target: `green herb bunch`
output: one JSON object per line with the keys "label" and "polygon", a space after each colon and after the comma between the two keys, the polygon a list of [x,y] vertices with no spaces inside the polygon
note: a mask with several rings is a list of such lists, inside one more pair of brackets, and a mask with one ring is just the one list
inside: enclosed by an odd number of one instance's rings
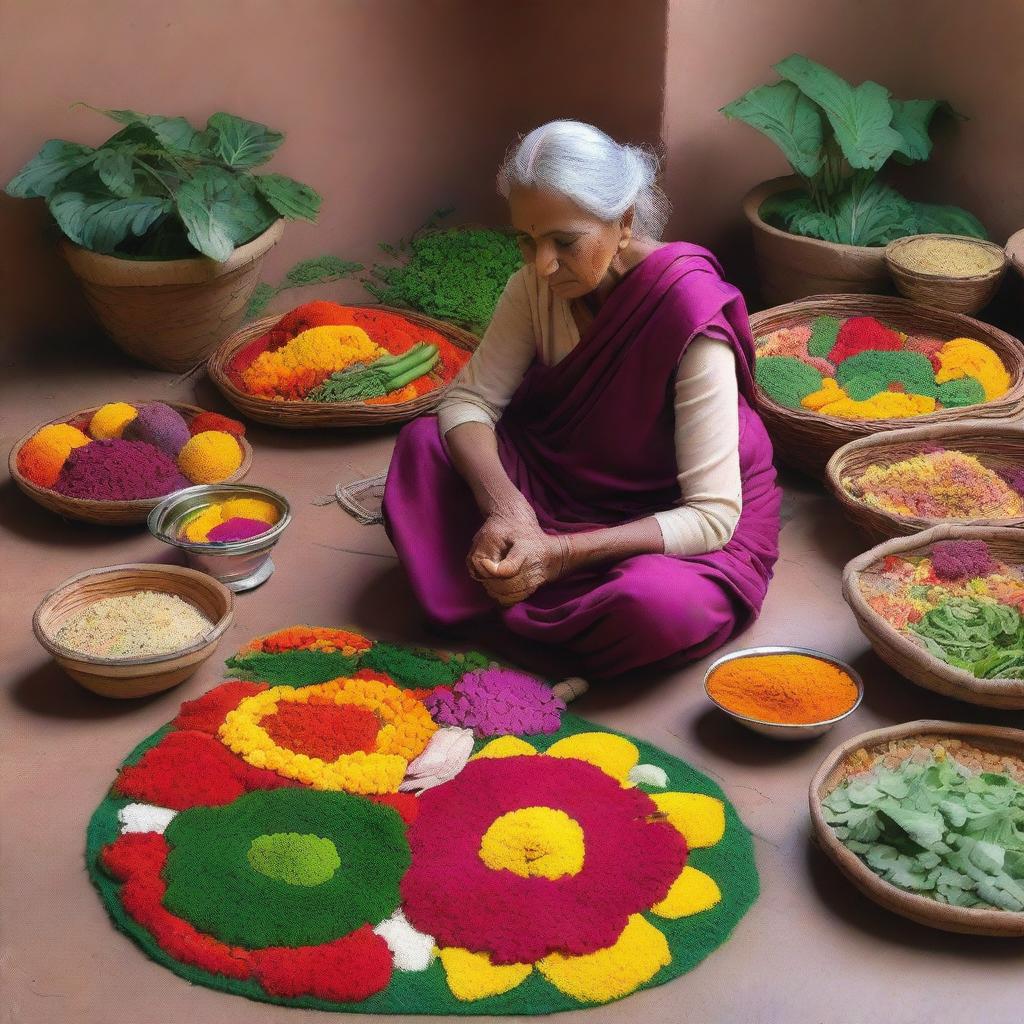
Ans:
{"label": "green herb bunch", "polygon": [[728,117],[740,120],[762,132],[778,145],[802,183],[802,188],[769,197],[759,211],[766,222],[794,234],[850,245],[881,246],[897,238],[918,233],[950,233],[985,238],[987,232],[975,216],[957,207],[913,202],[879,179],[878,174],[890,159],[903,165],[927,160],[931,153],[930,126],[936,113],[958,116],[947,102],[940,100],[896,100],[882,85],[868,80],[855,87],[824,66],[796,53],[772,67],[783,81],[755,88],[720,110]]}
{"label": "green herb bunch", "polygon": [[223,112],[212,114],[203,130],[196,130],[185,118],[148,115],[129,110],[98,110],[124,126],[98,148],[60,140],[48,140],[37,155],[7,184],[6,193],[16,198],[43,198],[61,231],[73,242],[95,252],[136,259],[179,259],[201,255],[223,262],[236,248],[263,233],[278,217],[315,221],[322,198],[310,187],[281,174],[254,174],[252,169],[268,161],[284,140],[283,134],[256,122]]}

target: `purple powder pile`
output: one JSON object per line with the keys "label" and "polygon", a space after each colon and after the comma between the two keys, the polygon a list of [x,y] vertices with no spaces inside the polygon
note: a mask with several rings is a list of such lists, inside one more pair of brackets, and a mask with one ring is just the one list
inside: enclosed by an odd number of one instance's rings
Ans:
{"label": "purple powder pile", "polygon": [[560,726],[560,719],[566,705],[544,682],[524,673],[495,666],[468,673],[451,687],[439,687],[423,703],[438,724],[472,728],[478,737],[520,734],[556,732]]}
{"label": "purple powder pile", "polygon": [[159,497],[190,485],[171,458],[150,444],[140,441],[111,439],[94,441],[72,451],[53,489],[64,496],[96,500],[136,500]]}
{"label": "purple powder pile", "polygon": [[206,538],[208,542],[223,542],[245,540],[258,536],[268,531],[270,527],[267,523],[261,520],[242,517],[232,517],[209,531]]}
{"label": "purple powder pile", "polygon": [[939,541],[932,547],[932,567],[935,574],[940,580],[955,581],[989,575],[999,569],[999,563],[991,556],[987,544],[982,540]]}
{"label": "purple powder pile", "polygon": [[125,440],[142,441],[152,445],[172,458],[177,459],[178,454],[191,435],[188,425],[182,416],[169,405],[159,402],[154,402],[141,407],[136,418],[129,423],[122,434]]}
{"label": "purple powder pile", "polygon": [[998,471],[998,475],[1015,491],[1024,497],[1024,468],[1013,468]]}

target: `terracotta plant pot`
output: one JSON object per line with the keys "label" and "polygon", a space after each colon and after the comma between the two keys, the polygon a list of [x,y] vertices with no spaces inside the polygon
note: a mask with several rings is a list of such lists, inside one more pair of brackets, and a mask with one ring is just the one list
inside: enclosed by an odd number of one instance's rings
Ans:
{"label": "terracotta plant pot", "polygon": [[140,361],[164,371],[183,372],[200,365],[239,325],[250,297],[258,282],[263,258],[281,237],[284,221],[278,220],[259,236],[235,250],[227,260],[220,263],[204,257],[165,261],[130,260],[91,252],[66,240],[62,242],[62,253],[82,285],[86,298],[103,326],[118,346]]}
{"label": "terracotta plant pot", "polygon": [[780,305],[813,295],[835,293],[861,293],[892,294],[893,287],[884,259],[885,248],[844,245],[791,234],[767,224],[759,215],[760,206],[769,196],[798,187],[800,181],[794,175],[770,180],[754,188],[743,199],[743,211],[753,230],[754,251],[762,299],[769,306]]}

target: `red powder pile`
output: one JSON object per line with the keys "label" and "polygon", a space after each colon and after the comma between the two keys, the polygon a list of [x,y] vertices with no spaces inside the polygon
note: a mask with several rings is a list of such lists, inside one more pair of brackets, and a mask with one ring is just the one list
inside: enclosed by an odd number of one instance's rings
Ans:
{"label": "red powder pile", "polygon": [[218,431],[228,433],[236,437],[243,437],[246,431],[244,424],[234,419],[215,412],[203,411],[195,416],[188,425],[192,436],[209,431]]}
{"label": "red powder pile", "polygon": [[138,500],[162,496],[192,485],[180,472],[172,459],[147,442],[110,439],[94,441],[71,452],[53,489],[64,496],[96,500]]}
{"label": "red powder pile", "polygon": [[866,351],[896,351],[903,348],[903,340],[899,334],[881,323],[872,316],[847,318],[842,324],[838,332],[836,342],[828,356],[829,361],[837,365],[845,359]]}

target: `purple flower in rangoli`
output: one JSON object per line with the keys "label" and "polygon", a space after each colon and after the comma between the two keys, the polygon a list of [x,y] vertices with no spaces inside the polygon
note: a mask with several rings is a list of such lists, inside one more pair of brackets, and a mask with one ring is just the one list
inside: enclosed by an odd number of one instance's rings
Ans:
{"label": "purple flower in rangoli", "polygon": [[451,687],[439,687],[424,701],[433,719],[440,724],[470,728],[479,737],[515,734],[550,733],[558,730],[565,702],[553,694],[550,687],[539,679],[525,673],[501,667],[490,667],[466,674]]}

